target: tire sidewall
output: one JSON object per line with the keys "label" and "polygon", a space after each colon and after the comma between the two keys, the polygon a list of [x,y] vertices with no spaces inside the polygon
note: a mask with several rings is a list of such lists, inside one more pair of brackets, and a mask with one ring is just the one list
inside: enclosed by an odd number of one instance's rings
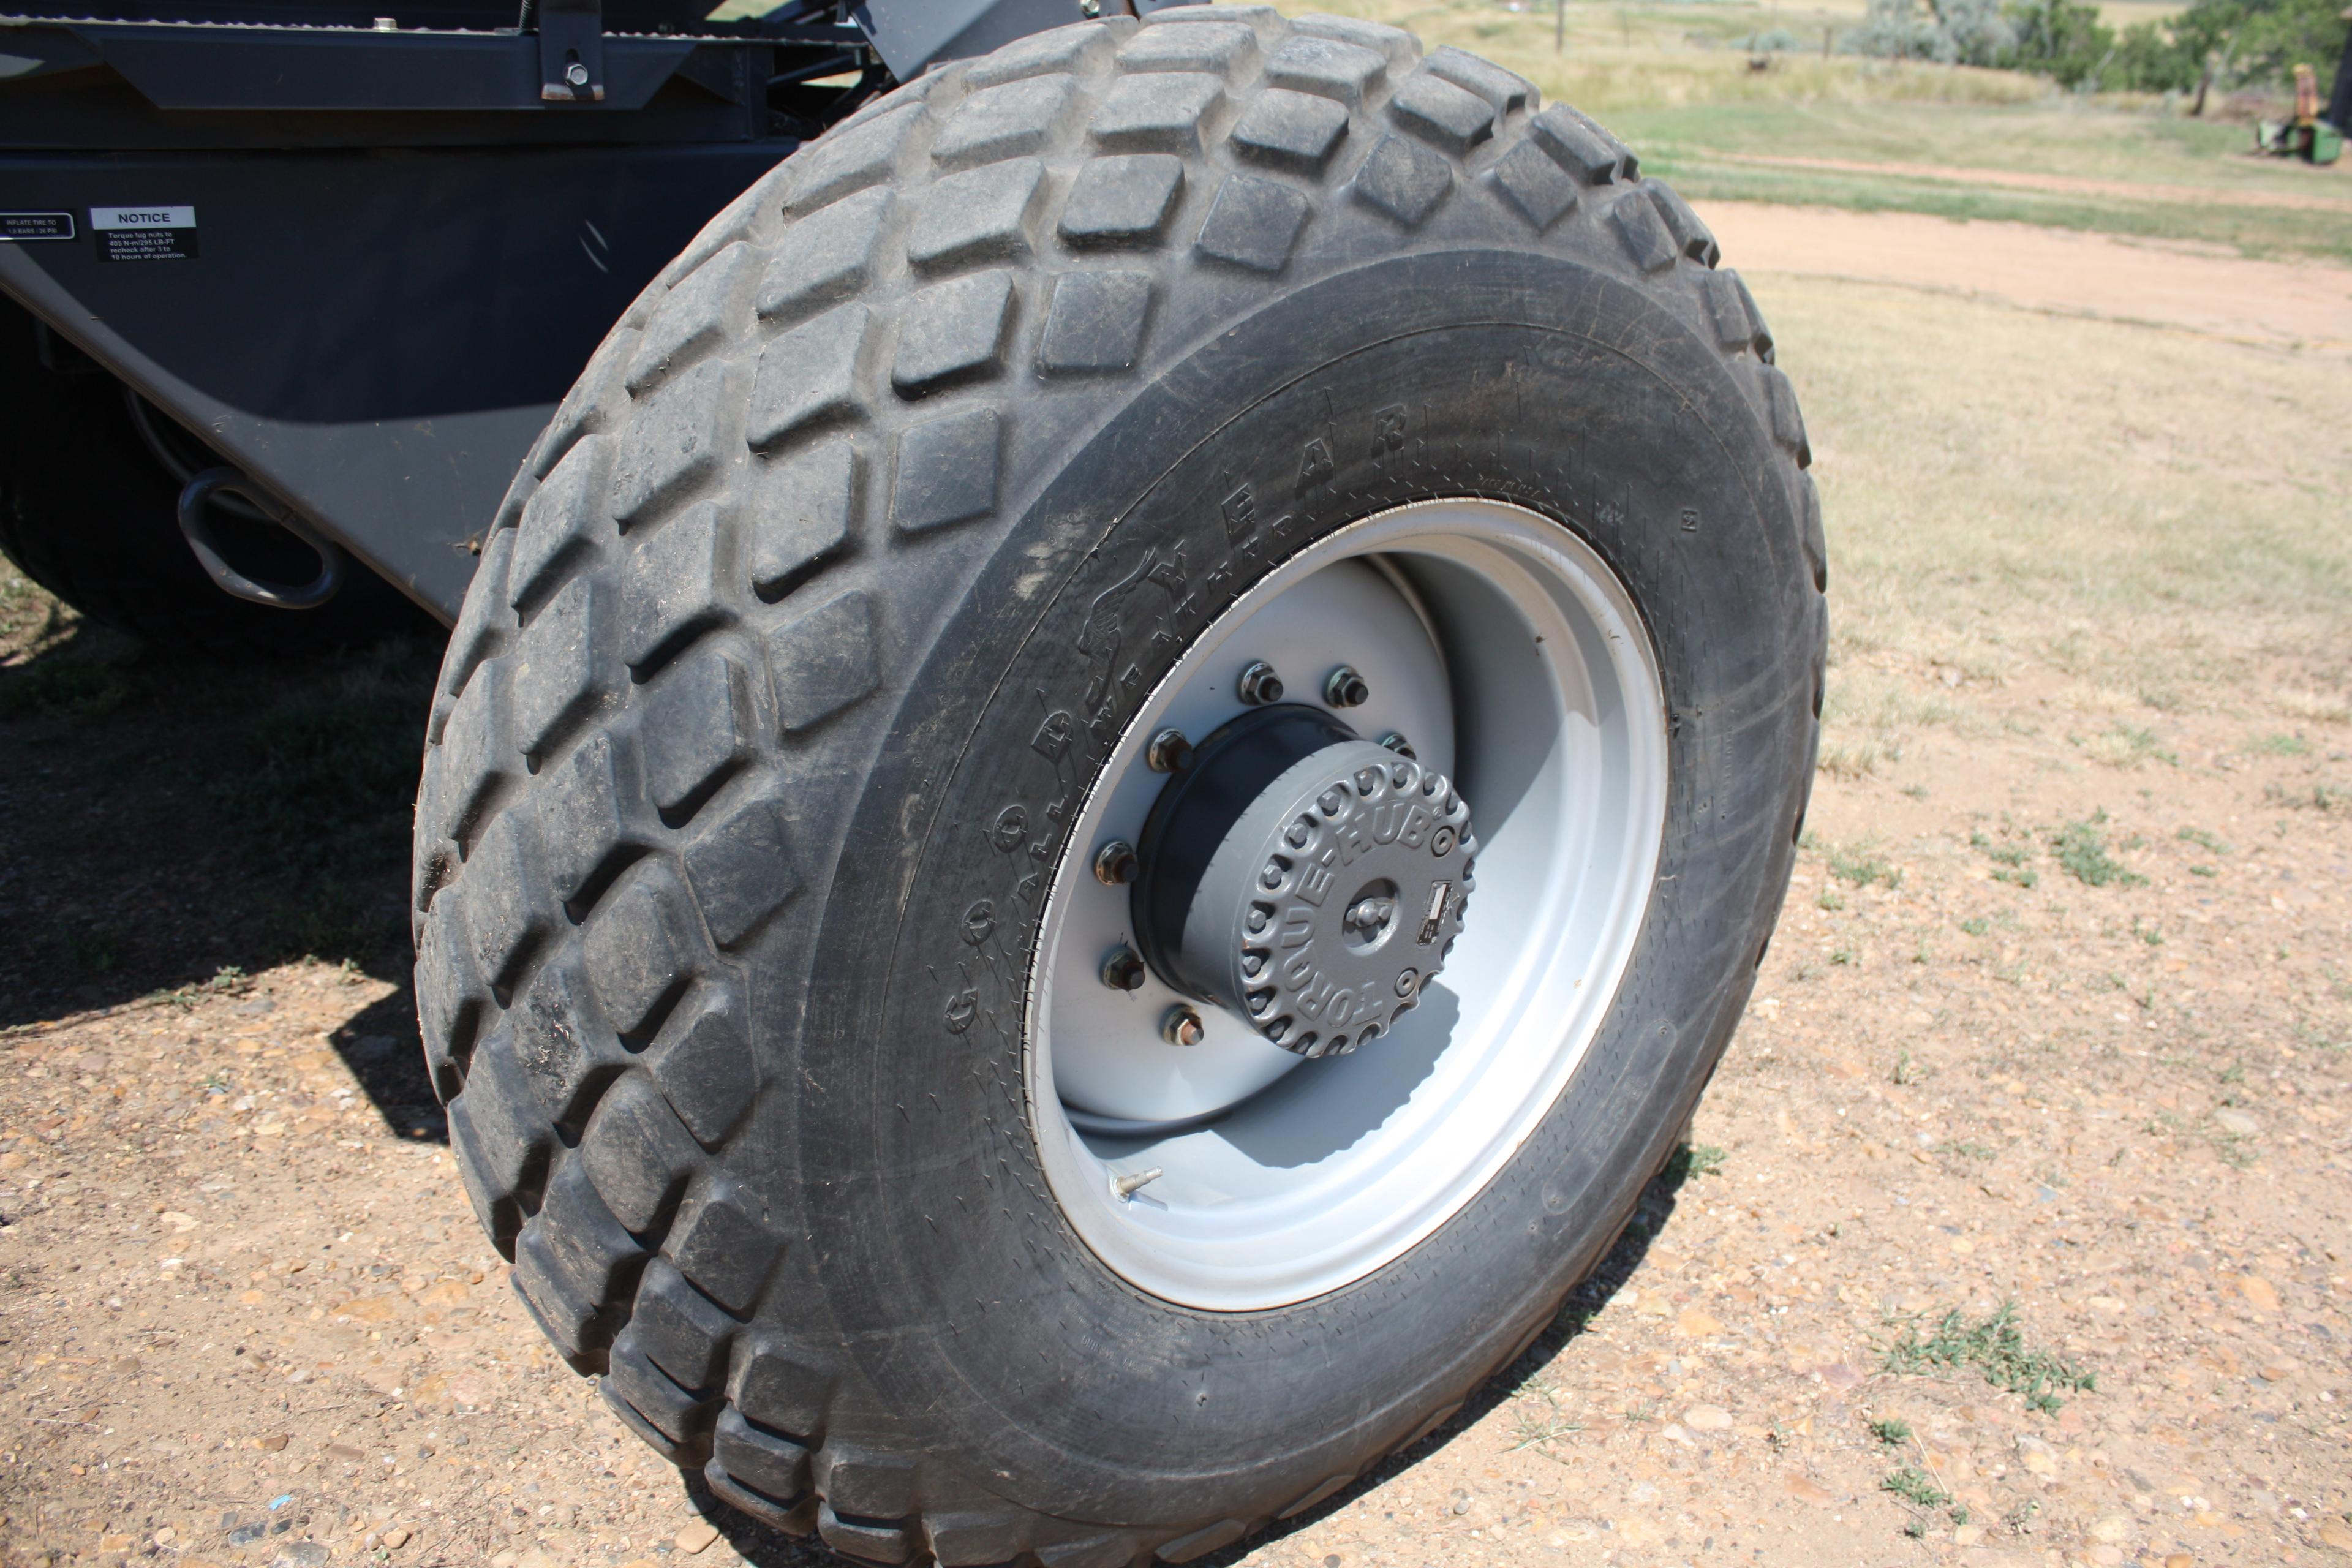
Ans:
{"label": "tire sidewall", "polygon": [[[1320,279],[1237,321],[1118,403],[1078,438],[974,576],[919,662],[857,805],[824,902],[792,1110],[810,1232],[826,1239],[822,1287],[894,1429],[1002,1496],[1061,1517],[1181,1525],[1254,1498],[1265,1513],[1410,1436],[1537,1328],[1613,1237],[1726,1044],[1777,910],[1810,764],[1817,610],[1790,476],[1750,391],[1666,303],[1597,268],[1537,252],[1481,249],[1398,256]],[[1387,506],[1465,493],[1521,504],[1575,531],[1616,570],[1649,624],[1668,700],[1670,791],[1657,884],[1615,1005],[1569,1086],[1503,1172],[1433,1237],[1349,1289],[1270,1312],[1212,1313],[1170,1305],[1113,1276],[1077,1237],[1047,1189],[1026,1102],[1024,1020],[1034,942],[1064,837],[1122,728],[1182,650],[1255,580],[1308,542]]]}

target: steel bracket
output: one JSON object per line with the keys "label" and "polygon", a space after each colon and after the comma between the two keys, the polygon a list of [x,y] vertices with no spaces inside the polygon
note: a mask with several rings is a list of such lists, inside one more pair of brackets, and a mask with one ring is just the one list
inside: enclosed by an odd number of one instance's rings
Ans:
{"label": "steel bracket", "polygon": [[604,21],[600,0],[534,0],[533,7],[540,45],[541,100],[550,102],[599,102],[606,96],[603,54]]}

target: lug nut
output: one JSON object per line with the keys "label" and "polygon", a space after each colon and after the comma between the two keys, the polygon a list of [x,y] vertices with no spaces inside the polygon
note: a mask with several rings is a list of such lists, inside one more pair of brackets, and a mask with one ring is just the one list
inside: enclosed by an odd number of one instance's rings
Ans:
{"label": "lug nut", "polygon": [[1263,661],[1255,661],[1243,671],[1238,682],[1238,691],[1243,702],[1255,706],[1273,704],[1281,701],[1286,689],[1273,667]]}
{"label": "lug nut", "polygon": [[1154,772],[1170,773],[1182,770],[1190,764],[1193,748],[1181,731],[1171,729],[1160,731],[1154,736],[1148,748],[1146,757],[1148,766]]}
{"label": "lug nut", "polygon": [[1107,886],[1117,887],[1128,885],[1135,880],[1139,866],[1136,851],[1131,844],[1122,839],[1115,839],[1103,844],[1093,859],[1093,873],[1097,880]]}
{"label": "lug nut", "polygon": [[1381,737],[1380,744],[1407,759],[1417,760],[1417,754],[1405,735],[1400,731],[1391,731]]}
{"label": "lug nut", "polygon": [[1111,952],[1105,961],[1100,973],[1104,984],[1116,991],[1134,992],[1144,984],[1148,973],[1144,960],[1131,947],[1121,945]]}
{"label": "lug nut", "polygon": [[1205,1036],[1205,1026],[1200,1014],[1192,1005],[1180,1004],[1169,1009],[1162,1020],[1160,1029],[1161,1036],[1168,1043],[1181,1047],[1197,1046]]}
{"label": "lug nut", "polygon": [[1350,666],[1344,665],[1335,669],[1327,677],[1324,686],[1325,700],[1328,706],[1339,709],[1358,707],[1369,700],[1369,687],[1360,673]]}

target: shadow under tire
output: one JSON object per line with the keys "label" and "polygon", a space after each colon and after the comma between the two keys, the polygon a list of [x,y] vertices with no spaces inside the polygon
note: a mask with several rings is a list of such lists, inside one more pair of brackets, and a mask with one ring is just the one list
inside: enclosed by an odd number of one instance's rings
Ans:
{"label": "shadow under tire", "polygon": [[[466,1188],[542,1330],[629,1426],[740,1510],[865,1561],[1072,1564],[1190,1560],[1320,1501],[1436,1426],[1539,1331],[1610,1244],[1671,1148],[1739,1016],[1787,885],[1818,742],[1826,575],[1801,418],[1754,304],[1695,216],[1605,132],[1491,64],[1382,26],[1235,5],[1060,28],[929,75],[835,127],[723,213],[626,314],[556,416],[510,492],[451,641],[430,723],[415,848],[418,1010]],[[1444,994],[1331,1059],[1245,1058],[1279,1080],[1199,1120],[1138,1121],[1117,1074],[1079,1085],[1075,1030],[1053,1025],[1061,942],[1126,941],[1074,915],[1111,813],[1169,704],[1235,685],[1218,665],[1261,603],[1270,640],[1325,562],[1385,633],[1361,700],[1297,640],[1286,695],[1373,742],[1391,644],[1434,668],[1412,780],[1453,769],[1483,855]],[[1323,1272],[1222,1272],[1213,1244],[1162,1268],[1114,1231],[1138,1193],[1181,1218],[1213,1183],[1200,1149],[1424,1047],[1430,1085],[1487,1005],[1478,976],[1538,998],[1494,945],[1549,916],[1512,878],[1555,761],[1609,733],[1654,737],[1654,808],[1617,836],[1639,877],[1601,998],[1458,1166],[1445,1205]],[[1320,1145],[1251,1142],[1269,1212],[1419,1113],[1413,1084]],[[1619,608],[1578,657],[1648,674],[1572,690],[1578,665],[1465,585],[1502,560],[1495,606],[1591,592]],[[1131,1059],[1149,1074],[1177,1053],[1139,1013]],[[1213,1052],[1255,1026],[1207,1002]]]}

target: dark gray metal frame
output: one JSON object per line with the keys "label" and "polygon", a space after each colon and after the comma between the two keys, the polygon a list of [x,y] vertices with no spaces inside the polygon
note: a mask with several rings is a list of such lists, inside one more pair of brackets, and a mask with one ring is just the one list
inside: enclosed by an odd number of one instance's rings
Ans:
{"label": "dark gray metal frame", "polygon": [[[78,4],[71,14],[0,16],[0,289],[195,435],[268,499],[445,619],[454,616],[496,504],[532,439],[614,319],[709,217],[803,141],[896,79],[1097,10],[1150,9],[1178,0],[786,0],[758,20],[718,24],[666,0],[529,0],[511,22],[475,0],[427,0],[424,9],[284,0],[152,0],[132,16]],[[94,225],[122,208],[158,216],[165,232],[126,246]],[[808,85],[855,73],[854,88]]]}

